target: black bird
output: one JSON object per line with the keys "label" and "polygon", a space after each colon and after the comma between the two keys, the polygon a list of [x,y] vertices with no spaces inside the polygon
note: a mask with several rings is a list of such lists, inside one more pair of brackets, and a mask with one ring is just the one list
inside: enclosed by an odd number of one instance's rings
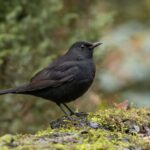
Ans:
{"label": "black bird", "polygon": [[70,113],[70,115],[74,114],[74,113],[65,103],[75,100],[86,92],[92,83],[95,75],[95,66],[93,60],[93,49],[103,43],[98,42],[94,43],[88,42],[81,41],[74,43],[69,49],[66,54],[65,54],[57,59],[47,67],[42,70],[35,75],[30,81],[30,82],[24,85],[14,88],[3,90],[0,91],[0,95],[5,94],[11,93],[12,94],[23,94],[32,95],[46,99],[55,102],[66,115],[69,116],[67,112],[63,109],[62,105],[68,109]]}

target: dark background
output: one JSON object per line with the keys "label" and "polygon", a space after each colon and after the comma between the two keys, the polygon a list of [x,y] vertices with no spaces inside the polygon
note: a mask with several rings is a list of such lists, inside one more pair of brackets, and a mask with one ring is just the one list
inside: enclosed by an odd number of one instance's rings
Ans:
{"label": "dark background", "polygon": [[[25,83],[39,70],[45,67],[57,57],[65,53],[66,49],[74,42],[80,40],[95,41],[99,41],[103,42],[103,45],[95,50],[95,54],[94,56],[97,67],[97,72],[95,82],[88,92],[82,97],[69,105],[77,109],[75,111],[94,111],[112,106],[112,102],[118,102],[128,100],[131,105],[141,107],[145,106],[150,107],[150,19],[150,0],[144,0],[140,1],[136,0],[84,0],[40,0],[0,0],[0,88],[3,89],[13,87]],[[9,133],[13,133],[34,132],[40,129],[47,127],[50,121],[63,115],[57,106],[51,102],[30,96],[16,95],[6,95],[0,97],[0,134]]]}

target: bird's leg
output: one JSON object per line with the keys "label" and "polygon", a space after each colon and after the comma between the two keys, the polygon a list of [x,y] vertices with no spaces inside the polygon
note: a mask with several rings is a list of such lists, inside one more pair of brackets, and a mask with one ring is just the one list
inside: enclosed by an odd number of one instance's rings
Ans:
{"label": "bird's leg", "polygon": [[82,113],[76,113],[69,107],[67,107],[69,106],[64,103],[62,103],[69,111],[70,112],[70,116],[73,115],[77,116],[78,117],[82,116]]}
{"label": "bird's leg", "polygon": [[64,103],[61,103],[69,110],[70,114],[71,115],[75,115],[75,112]]}
{"label": "bird's leg", "polygon": [[70,116],[73,115],[77,116],[78,117],[82,117],[84,114],[85,116],[85,114],[78,112],[80,113],[76,113],[69,107],[67,107],[69,106],[64,103],[62,103],[69,111],[70,112]]}
{"label": "bird's leg", "polygon": [[61,105],[62,104],[57,103],[57,104],[59,107],[64,113],[68,118],[70,120],[72,120],[69,114],[65,111]]}

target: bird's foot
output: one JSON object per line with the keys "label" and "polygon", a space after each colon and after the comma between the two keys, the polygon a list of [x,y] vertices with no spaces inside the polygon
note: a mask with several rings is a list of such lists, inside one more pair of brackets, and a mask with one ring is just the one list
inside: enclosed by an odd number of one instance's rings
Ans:
{"label": "bird's foot", "polygon": [[84,112],[78,112],[74,114],[78,117],[86,117],[88,114]]}
{"label": "bird's foot", "polygon": [[74,116],[72,115],[79,117],[86,117],[87,115],[87,113],[83,112],[74,112],[70,113],[70,116]]}

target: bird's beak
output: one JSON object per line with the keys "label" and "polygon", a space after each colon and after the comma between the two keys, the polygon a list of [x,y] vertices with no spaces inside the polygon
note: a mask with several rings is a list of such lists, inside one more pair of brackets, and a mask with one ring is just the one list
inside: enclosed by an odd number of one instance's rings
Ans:
{"label": "bird's beak", "polygon": [[91,47],[92,49],[102,44],[101,42],[97,42],[93,43]]}

